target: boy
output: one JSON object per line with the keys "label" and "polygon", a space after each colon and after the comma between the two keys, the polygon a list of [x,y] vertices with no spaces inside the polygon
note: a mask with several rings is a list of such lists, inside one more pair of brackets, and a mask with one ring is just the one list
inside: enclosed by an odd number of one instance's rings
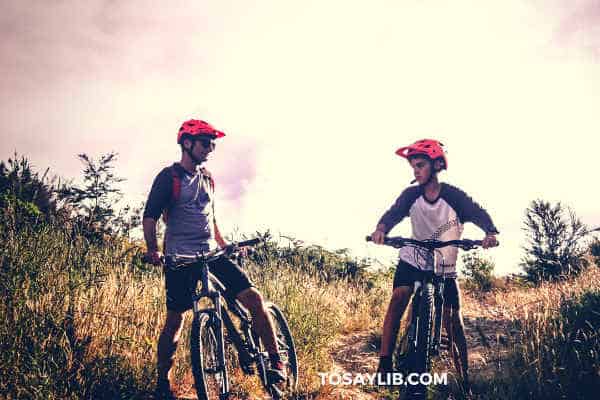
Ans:
{"label": "boy", "polygon": [[[412,183],[418,182],[418,186],[411,186],[404,190],[395,203],[380,219],[372,235],[373,243],[382,244],[385,236],[396,225],[407,216],[411,219],[413,238],[420,240],[434,239],[443,241],[460,239],[464,222],[473,222],[486,233],[482,247],[487,248],[498,245],[495,235],[499,233],[487,212],[458,188],[438,181],[438,173],[448,167],[447,159],[441,144],[435,140],[424,139],[397,150],[396,154],[407,159],[414,172],[415,179]],[[395,273],[392,296],[384,320],[378,371],[382,373],[392,372],[392,353],[402,316],[410,299],[415,281],[419,280],[421,275],[414,248],[405,247],[400,250],[399,262]],[[443,319],[445,329],[448,335],[454,364],[466,387],[468,387],[468,360],[467,347],[460,307],[460,294],[456,278],[455,267],[458,249],[454,247],[444,247],[436,257],[436,268],[443,267],[448,277],[444,290],[445,306]]]}

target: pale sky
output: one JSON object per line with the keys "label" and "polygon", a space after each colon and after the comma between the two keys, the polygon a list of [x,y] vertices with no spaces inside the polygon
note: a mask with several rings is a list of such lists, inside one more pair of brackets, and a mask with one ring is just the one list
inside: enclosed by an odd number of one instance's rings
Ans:
{"label": "pale sky", "polygon": [[[331,248],[350,248],[356,256],[371,256],[386,260],[394,253],[363,242],[381,215],[413,178],[407,163],[393,151],[422,138],[436,138],[446,144],[450,168],[440,178],[465,190],[488,210],[499,229],[502,246],[487,253],[496,261],[498,274],[515,271],[522,256],[524,210],[533,199],[541,198],[570,205],[588,225],[600,225],[595,174],[600,128],[600,1],[369,1],[237,1],[117,2],[109,1],[63,2],[4,1],[0,24],[1,143],[0,157],[5,160],[15,151],[28,156],[40,171],[47,167],[64,178],[79,178],[81,166],[75,154],[85,152],[96,157],[111,150],[119,153],[118,173],[128,180],[123,186],[127,203],[143,202],[157,172],[180,157],[175,135],[182,121],[193,117],[207,120],[226,133],[207,165],[217,179],[217,210],[222,231],[252,232],[266,228]],[[464,237],[482,238],[480,230],[468,224]],[[395,234],[410,235],[410,226],[408,220],[396,227]]]}

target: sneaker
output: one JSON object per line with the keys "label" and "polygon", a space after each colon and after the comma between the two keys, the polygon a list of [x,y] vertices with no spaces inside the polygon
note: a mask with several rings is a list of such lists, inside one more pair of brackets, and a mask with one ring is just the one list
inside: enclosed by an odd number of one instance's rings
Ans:
{"label": "sneaker", "polygon": [[284,362],[280,360],[273,362],[271,362],[271,366],[267,373],[270,383],[277,383],[285,381],[287,377],[286,367]]}
{"label": "sneaker", "polygon": [[154,394],[154,400],[177,400],[177,397],[173,392],[170,387],[170,383],[167,381],[159,381],[157,384]]}

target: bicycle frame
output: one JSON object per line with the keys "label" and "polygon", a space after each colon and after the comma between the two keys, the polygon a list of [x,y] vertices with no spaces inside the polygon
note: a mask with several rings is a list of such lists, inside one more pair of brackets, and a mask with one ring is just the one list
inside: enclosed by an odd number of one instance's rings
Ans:
{"label": "bicycle frame", "polygon": [[423,271],[423,278],[419,281],[415,282],[412,293],[413,303],[411,319],[407,333],[409,342],[414,350],[417,346],[417,330],[420,312],[422,289],[429,283],[433,284],[434,290],[434,308],[435,310],[433,340],[430,346],[430,351],[433,356],[439,355],[441,339],[441,328],[444,303],[444,296],[445,274],[437,275],[436,266],[434,260],[434,249],[427,249],[425,271]]}
{"label": "bicycle frame", "polygon": [[[228,398],[230,390],[228,372],[226,367],[225,338],[227,337],[233,344],[237,352],[242,370],[248,374],[252,373],[253,363],[257,364],[259,377],[271,393],[280,394],[277,388],[271,384],[267,385],[266,365],[265,361],[268,357],[267,353],[261,351],[258,345],[259,339],[252,327],[252,321],[248,311],[237,300],[228,298],[225,294],[225,289],[221,282],[209,272],[209,263],[226,255],[228,250],[224,249],[218,251],[192,256],[175,256],[168,259],[175,268],[198,268],[199,277],[192,292],[192,306],[195,319],[199,319],[202,314],[208,315],[210,323],[214,328],[215,337],[217,344],[216,365],[212,368],[204,371],[212,373],[222,373],[223,383],[220,389],[220,398],[224,399]],[[201,308],[200,301],[204,298],[210,299],[211,306]],[[241,329],[236,328],[230,313],[240,319]],[[237,244],[237,246],[252,245],[259,241],[254,239]],[[228,306],[223,306],[223,298]]]}

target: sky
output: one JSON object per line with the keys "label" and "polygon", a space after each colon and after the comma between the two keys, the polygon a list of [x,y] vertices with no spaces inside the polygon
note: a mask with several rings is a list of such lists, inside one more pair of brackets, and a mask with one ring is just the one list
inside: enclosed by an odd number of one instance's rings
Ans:
{"label": "sky", "polygon": [[[59,177],[78,179],[82,166],[75,155],[83,152],[96,157],[111,151],[118,152],[117,173],[128,180],[121,186],[128,204],[144,202],[155,174],[181,156],[175,137],[181,122],[192,117],[206,120],[225,133],[207,165],[216,178],[219,225],[224,233],[269,230],[330,248],[349,248],[354,255],[390,260],[395,251],[364,243],[364,238],[413,177],[407,163],[393,152],[421,138],[436,138],[446,145],[449,167],[440,179],[462,188],[488,210],[500,231],[501,246],[486,253],[496,262],[496,274],[515,272],[522,257],[524,211],[532,200],[540,198],[569,205],[586,224],[600,226],[594,175],[600,134],[600,0],[400,1],[343,2],[339,1],[176,1],[166,4],[150,1],[66,1],[47,2],[7,0],[0,16],[0,117],[2,122],[0,156],[4,161],[15,152],[26,155],[39,170],[49,169]],[[466,224],[464,238],[482,238],[481,230]],[[404,220],[392,233],[410,236],[410,223]]]}

